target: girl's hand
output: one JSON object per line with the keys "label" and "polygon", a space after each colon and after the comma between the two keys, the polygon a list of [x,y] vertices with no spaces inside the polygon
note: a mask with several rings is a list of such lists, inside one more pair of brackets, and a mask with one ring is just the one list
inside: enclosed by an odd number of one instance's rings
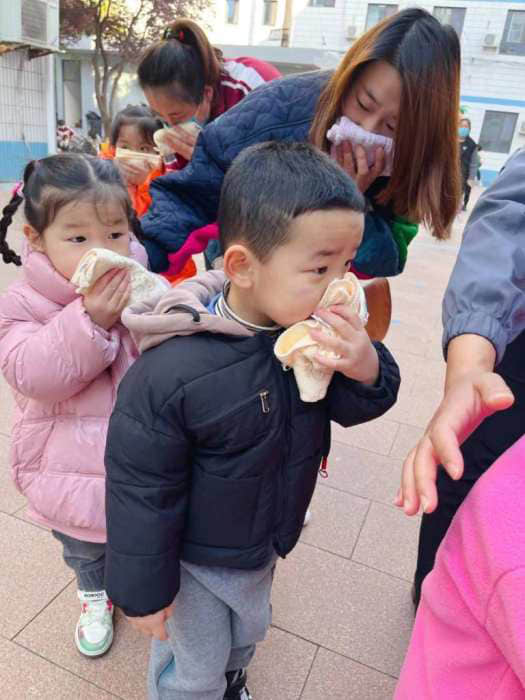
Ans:
{"label": "girl's hand", "polygon": [[485,418],[497,411],[509,408],[514,401],[513,394],[500,376],[492,372],[479,370],[465,374],[451,385],[418,444],[410,453],[406,459],[403,466],[401,486],[395,500],[396,505],[403,508],[407,515],[415,515],[421,506],[426,514],[434,511],[438,503],[436,484],[438,467],[441,463],[452,479],[457,480],[462,476],[464,467],[463,458],[460,451],[460,445],[481,423]]}
{"label": "girl's hand", "polygon": [[115,159],[114,161],[126,184],[138,186],[146,181],[152,168],[150,164],[145,160],[139,163],[138,159],[133,160],[123,159]]}
{"label": "girl's hand", "polygon": [[142,617],[128,617],[126,618],[134,628],[147,636],[153,637],[159,640],[163,641],[168,638],[166,633],[165,622],[173,613],[173,604],[154,614]]}
{"label": "girl's hand", "polygon": [[349,378],[364,384],[374,385],[379,375],[379,360],[376,351],[367,334],[363,323],[357,314],[350,311],[345,305],[336,305],[326,309],[319,309],[314,314],[328,323],[335,332],[337,336],[331,336],[321,330],[317,331],[311,331],[311,336],[325,348],[337,354],[338,358],[329,357],[318,353],[315,360],[326,367],[340,372]]}
{"label": "girl's hand", "polygon": [[336,159],[338,163],[350,176],[355,182],[359,190],[363,193],[369,188],[376,178],[380,176],[384,169],[385,165],[385,154],[383,148],[377,148],[375,154],[375,162],[370,169],[368,165],[366,153],[363,147],[359,145],[353,146],[351,142],[346,141],[336,147]]}
{"label": "girl's hand", "polygon": [[90,291],[85,294],[83,301],[85,309],[93,322],[105,330],[109,330],[120,318],[122,312],[129,300],[131,289],[129,270],[116,268],[109,271],[99,278]]}
{"label": "girl's hand", "polygon": [[163,138],[164,142],[170,146],[174,153],[178,154],[188,161],[191,160],[199,132],[197,127],[193,130],[190,131],[178,126],[173,126],[168,129],[166,129]]}

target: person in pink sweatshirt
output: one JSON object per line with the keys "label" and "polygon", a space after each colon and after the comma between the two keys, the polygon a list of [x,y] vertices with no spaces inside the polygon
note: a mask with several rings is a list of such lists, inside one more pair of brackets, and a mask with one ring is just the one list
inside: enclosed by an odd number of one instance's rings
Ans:
{"label": "person in pink sweatshirt", "polygon": [[525,696],[525,509],[523,503],[525,488],[525,435],[502,455],[477,483],[457,513],[438,552],[434,569],[425,580],[411,640],[395,694],[395,700],[523,700]]}
{"label": "person in pink sweatshirt", "polygon": [[[23,274],[0,298],[0,369],[14,393],[15,409],[11,451],[12,472],[16,488],[28,498],[30,519],[51,528],[53,535],[62,543],[64,560],[76,573],[81,610],[75,633],[76,647],[86,656],[100,656],[110,648],[113,636],[113,607],[104,590],[104,569],[106,536],[104,447],[108,422],[116,395],[117,386],[137,354],[128,332],[120,322],[120,315],[129,297],[129,272],[110,269],[83,298],[78,295],[70,280],[81,257],[92,248],[105,248],[145,263],[146,253],[130,234],[132,211],[127,191],[113,162],[76,154],[63,154],[28,163],[24,173],[23,190],[17,188],[0,221],[0,253],[6,263],[22,264]],[[9,247],[5,238],[14,213],[23,201],[25,213],[25,245],[21,260]]]}

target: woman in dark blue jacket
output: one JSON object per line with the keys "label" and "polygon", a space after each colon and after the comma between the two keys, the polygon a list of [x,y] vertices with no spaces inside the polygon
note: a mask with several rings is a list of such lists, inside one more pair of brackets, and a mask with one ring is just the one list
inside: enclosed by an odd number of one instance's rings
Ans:
{"label": "woman in dark blue jacket", "polygon": [[[385,178],[385,154],[379,149],[367,154],[362,146],[348,143],[334,154],[342,165],[356,180],[369,202],[364,241],[355,264],[359,272],[371,276],[395,275],[402,271],[406,259],[407,245],[416,233],[418,223],[425,222],[437,238],[446,238],[458,206],[460,193],[457,143],[460,49],[456,33],[449,27],[444,27],[425,10],[408,9],[382,22],[362,36],[347,53],[336,72],[315,72],[287,78],[259,87],[233,108],[208,125],[200,134],[190,165],[182,171],[156,179],[151,188],[153,204],[141,222],[151,265],[157,272],[168,268],[168,254],[178,251],[194,231],[215,221],[222,180],[235,155],[251,144],[268,140],[309,141],[328,152],[331,146],[325,137],[328,129],[345,116],[372,136],[393,138],[395,148],[391,175]],[[184,258],[174,262],[182,267]]]}

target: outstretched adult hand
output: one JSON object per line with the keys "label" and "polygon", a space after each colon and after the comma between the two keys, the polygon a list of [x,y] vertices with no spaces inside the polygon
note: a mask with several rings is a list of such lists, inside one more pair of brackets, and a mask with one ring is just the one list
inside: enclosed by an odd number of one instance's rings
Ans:
{"label": "outstretched adult hand", "polygon": [[410,452],[403,465],[401,486],[394,502],[398,507],[402,507],[407,515],[415,515],[422,508],[425,513],[432,513],[438,505],[438,498],[436,486],[437,470],[441,464],[453,480],[461,479],[464,468],[463,458],[460,451],[460,445],[481,423],[485,418],[498,411],[509,408],[514,403],[514,396],[504,380],[494,372],[483,370],[475,370],[463,375],[448,388],[442,401],[417,446]]}

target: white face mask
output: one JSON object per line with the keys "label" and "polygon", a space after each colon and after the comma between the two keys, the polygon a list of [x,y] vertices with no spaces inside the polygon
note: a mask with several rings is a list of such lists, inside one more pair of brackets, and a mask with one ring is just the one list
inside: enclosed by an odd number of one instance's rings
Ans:
{"label": "white face mask", "polygon": [[394,142],[392,138],[387,137],[367,131],[343,115],[328,131],[327,134],[327,139],[332,143],[331,154],[335,158],[335,147],[346,141],[350,142],[354,145],[358,145],[362,146],[366,153],[368,166],[372,167],[374,163],[376,149],[380,147],[385,151],[385,166],[381,174],[387,176],[391,174],[394,154]]}

